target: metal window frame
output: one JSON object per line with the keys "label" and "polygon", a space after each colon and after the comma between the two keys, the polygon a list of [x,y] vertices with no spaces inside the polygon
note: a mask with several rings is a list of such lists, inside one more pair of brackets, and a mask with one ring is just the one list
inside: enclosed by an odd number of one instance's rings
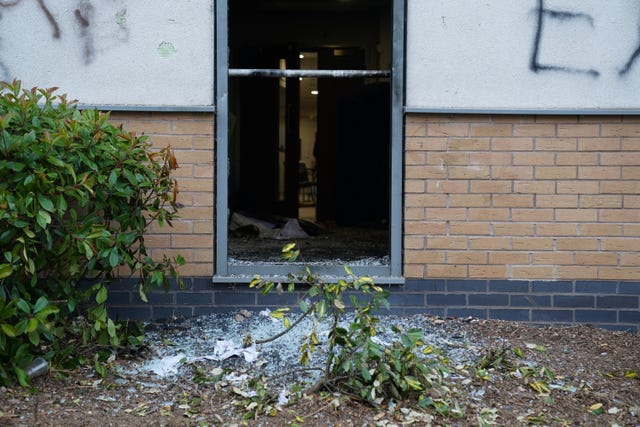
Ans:
{"label": "metal window frame", "polygon": [[[216,0],[215,5],[216,44],[215,65],[215,85],[216,137],[215,152],[216,178],[215,189],[216,193],[215,214],[215,257],[213,282],[241,283],[249,281],[254,274],[284,278],[292,269],[291,264],[267,263],[252,263],[248,265],[230,265],[228,261],[228,143],[229,131],[228,80],[230,76],[263,74],[270,77],[313,77],[328,74],[332,77],[352,77],[361,72],[354,70],[254,70],[229,69],[228,56],[228,0]],[[402,270],[402,256],[403,150],[405,30],[406,0],[392,0],[392,48],[391,97],[390,204],[390,264],[386,266],[365,265],[351,267],[355,274],[365,274],[375,277],[378,283],[403,283]],[[342,265],[326,266],[313,266],[315,272],[328,279],[342,277],[344,273]],[[374,76],[389,76],[389,71],[369,71]]]}

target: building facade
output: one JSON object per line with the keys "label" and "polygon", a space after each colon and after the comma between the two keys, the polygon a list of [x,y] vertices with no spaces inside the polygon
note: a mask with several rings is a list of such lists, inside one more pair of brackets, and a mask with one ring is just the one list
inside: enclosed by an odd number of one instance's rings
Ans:
{"label": "building facade", "polygon": [[[112,119],[128,130],[148,135],[154,147],[171,145],[178,160],[180,216],[172,228],[154,226],[146,240],[154,255],[182,255],[188,263],[180,270],[187,287],[149,294],[149,303],[143,303],[127,281],[113,286],[108,300],[113,314],[138,319],[192,316],[221,310],[252,309],[297,303],[298,294],[262,296],[245,286],[254,273],[278,277],[296,268],[270,258],[270,251],[285,241],[230,227],[236,213],[258,220],[281,218],[304,220],[327,227],[326,234],[292,238],[312,253],[322,241],[332,255],[319,251],[310,264],[321,274],[334,278],[349,263],[360,274],[370,274],[391,290],[390,302],[394,313],[505,319],[541,324],[591,323],[603,327],[638,331],[640,320],[640,58],[640,9],[632,1],[483,1],[470,8],[467,1],[382,0],[378,1],[287,1],[209,0],[186,2],[178,12],[163,3],[141,2],[136,7],[123,0],[106,11],[97,3],[86,10],[69,1],[68,8],[19,5],[6,13],[23,13],[61,36],[50,38],[79,51],[80,71],[103,65],[102,58],[145,47],[140,15],[159,8],[154,24],[167,33],[149,43],[153,51],[138,84],[151,86],[124,97],[130,82],[84,87],[71,79],[61,89],[89,98],[84,106],[110,110]],[[100,32],[90,36],[71,21],[76,11],[92,18]],[[26,79],[44,85],[56,77],[36,75]],[[301,199],[302,186],[312,183],[311,201]],[[6,53],[2,57],[5,75],[13,69]],[[308,169],[305,182],[300,180],[300,163]],[[352,259],[345,247],[360,251]],[[165,83],[157,68],[172,79]]]}

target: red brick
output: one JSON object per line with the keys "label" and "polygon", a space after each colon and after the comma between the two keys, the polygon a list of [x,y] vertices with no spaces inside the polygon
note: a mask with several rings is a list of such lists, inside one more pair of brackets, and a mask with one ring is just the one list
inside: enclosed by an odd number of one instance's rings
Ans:
{"label": "red brick", "polygon": [[466,250],[468,247],[468,238],[466,237],[451,236],[435,237],[427,237],[427,248],[432,249],[443,249]]}
{"label": "red brick", "polygon": [[592,152],[565,152],[561,153],[557,153],[555,161],[556,165],[597,165],[599,161],[599,154]]}
{"label": "red brick", "polygon": [[640,181],[601,181],[600,184],[601,193],[606,194],[640,194]]}
{"label": "red brick", "polygon": [[471,125],[471,136],[499,136],[503,137],[512,135],[513,125],[507,123],[503,124],[475,124]]}
{"label": "red brick", "polygon": [[616,151],[620,150],[621,144],[620,138],[580,138],[578,141],[578,151],[596,151],[600,152],[607,151]]}
{"label": "red brick", "polygon": [[603,265],[609,265],[609,266],[618,264],[618,254],[612,253],[588,252],[576,252],[575,264],[578,265],[594,266]]}
{"label": "red brick", "polygon": [[520,222],[530,222],[553,221],[553,213],[554,213],[552,209],[529,209],[513,208],[511,215],[513,221]]}
{"label": "red brick", "polygon": [[542,224],[538,224],[536,227],[536,236],[577,236],[577,224],[565,223],[556,224],[554,223],[546,223]]}
{"label": "red brick", "polygon": [[517,180],[529,180],[533,178],[533,167],[529,166],[493,166],[491,169],[491,179],[506,180],[510,179]]}
{"label": "red brick", "polygon": [[514,182],[514,193],[535,194],[551,194],[555,193],[555,182],[547,181],[537,181],[518,181]]}
{"label": "red brick", "polygon": [[538,179],[577,179],[577,167],[573,166],[552,166],[548,167],[542,166],[535,166],[535,178]]}
{"label": "red brick", "polygon": [[452,166],[448,168],[448,177],[451,179],[486,179],[490,177],[491,171],[489,166]]}
{"label": "red brick", "polygon": [[554,238],[530,237],[512,237],[512,247],[513,251],[521,251],[544,250],[552,250],[554,246]]}
{"label": "red brick", "polygon": [[613,136],[636,137],[640,137],[640,124],[602,124],[602,136]]}
{"label": "red brick", "polygon": [[623,226],[619,224],[609,224],[595,223],[593,224],[580,224],[580,234],[583,236],[623,236]]}
{"label": "red brick", "polygon": [[494,194],[492,197],[492,207],[516,207],[520,208],[527,207],[533,207],[534,203],[534,195],[511,194],[513,195],[501,194]]}
{"label": "red brick", "polygon": [[465,235],[469,236],[476,235],[489,235],[491,232],[491,228],[490,223],[486,222],[477,222],[451,222],[449,226],[449,231],[451,235]]}
{"label": "red brick", "polygon": [[531,151],[533,148],[533,138],[500,138],[496,137],[492,138],[491,145],[491,149],[494,151],[505,151],[509,152],[518,151]]}
{"label": "red brick", "polygon": [[575,151],[578,145],[577,139],[573,138],[536,138],[535,147],[536,150],[545,151]]}
{"label": "red brick", "polygon": [[446,256],[446,263],[451,264],[487,264],[488,258],[487,252],[479,251],[447,251]]}
{"label": "red brick", "polygon": [[556,251],[552,252],[547,251],[543,252],[535,252],[531,253],[531,263],[534,265],[575,265],[574,252],[560,252]]}
{"label": "red brick", "polygon": [[491,196],[487,194],[473,194],[453,195],[453,194],[449,196],[449,207],[489,207],[491,204]]}
{"label": "red brick", "polygon": [[462,151],[484,151],[489,150],[490,143],[488,138],[449,138],[448,148],[449,150]]}
{"label": "red brick", "polygon": [[573,250],[578,251],[593,251],[598,250],[599,244],[598,239],[594,238],[589,238],[581,237],[569,238],[561,237],[556,240],[557,249],[561,251],[569,251]]}
{"label": "red brick", "polygon": [[442,265],[435,264],[431,265],[428,265],[426,269],[426,277],[433,278],[464,278],[468,277],[468,266],[464,265]]}
{"label": "red brick", "polygon": [[524,223],[495,223],[492,227],[494,235],[499,236],[533,236],[535,233],[534,227],[535,228],[534,224]]}
{"label": "red brick", "polygon": [[622,208],[622,196],[618,195],[581,195],[580,198],[580,208]]}
{"label": "red brick", "polygon": [[511,269],[512,275],[510,276],[514,279],[533,280],[538,279],[542,280],[554,278],[554,268],[545,266],[512,266]]}
{"label": "red brick", "polygon": [[469,208],[468,217],[469,221],[506,221],[510,219],[510,213],[508,208]]}
{"label": "red brick", "polygon": [[579,203],[578,195],[538,195],[536,198],[536,207],[543,208],[577,208]]}
{"label": "red brick", "polygon": [[467,210],[464,208],[426,208],[426,219],[429,221],[465,221],[467,218]]}
{"label": "red brick", "polygon": [[432,136],[468,136],[468,131],[469,125],[465,124],[454,124],[448,123],[444,124],[434,123],[429,123],[427,126],[427,135]]}
{"label": "red brick", "polygon": [[513,154],[513,165],[550,165],[554,163],[554,153],[548,152],[517,152]]}
{"label": "red brick", "polygon": [[507,180],[474,180],[470,182],[470,193],[511,193],[513,185],[511,181]]}
{"label": "red brick", "polygon": [[586,222],[594,222],[598,220],[598,209],[556,209],[555,216],[555,220],[559,222],[577,222],[581,223]]}
{"label": "red brick", "polygon": [[598,279],[605,280],[637,280],[638,277],[640,277],[640,267],[600,267],[598,270]]}
{"label": "red brick", "polygon": [[475,250],[508,250],[512,247],[511,243],[511,239],[507,237],[469,237],[469,245],[470,249]]}
{"label": "red brick", "polygon": [[599,136],[600,128],[600,124],[559,124],[557,127],[558,136],[563,137],[595,137]]}
{"label": "red brick", "polygon": [[558,181],[556,185],[558,195],[559,194],[598,194],[600,191],[600,186],[599,182],[595,181]]}
{"label": "red brick", "polygon": [[576,280],[583,279],[597,279],[598,275],[598,268],[593,266],[556,266],[556,274],[554,279]]}
{"label": "red brick", "polygon": [[447,207],[447,196],[442,194],[405,194],[405,202],[407,206],[416,207]]}
{"label": "red brick", "polygon": [[501,265],[469,265],[468,267],[470,279],[495,279],[508,277],[507,266]]}
{"label": "red brick", "polygon": [[467,193],[469,190],[469,180],[457,180],[453,181],[443,180],[439,180],[433,181],[427,181],[427,193]]}
{"label": "red brick", "polygon": [[622,152],[618,153],[600,153],[601,165],[617,165],[636,166],[640,165],[640,153],[632,152]]}
{"label": "red brick", "polygon": [[493,252],[489,252],[489,264],[494,264],[514,265],[530,264],[530,257],[527,252],[511,251],[497,251]]}
{"label": "red brick", "polygon": [[586,179],[584,180],[594,179],[598,180],[605,179],[621,179],[621,172],[622,168],[617,166],[579,166],[578,169],[578,179]]}
{"label": "red brick", "polygon": [[556,126],[553,124],[514,124],[513,135],[517,136],[547,137],[556,136]]}

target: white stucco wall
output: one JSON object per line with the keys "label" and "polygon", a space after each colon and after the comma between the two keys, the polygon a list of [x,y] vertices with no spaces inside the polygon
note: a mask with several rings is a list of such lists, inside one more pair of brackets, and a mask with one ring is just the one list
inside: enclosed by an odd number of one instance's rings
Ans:
{"label": "white stucco wall", "polygon": [[24,86],[59,87],[60,91],[86,104],[158,105],[201,106],[213,105],[213,0],[46,0],[42,2],[31,0],[13,0],[0,3],[0,79],[5,80],[21,79]]}
{"label": "white stucco wall", "polygon": [[407,31],[407,107],[418,109],[636,109],[640,108],[640,54],[633,60],[634,54],[640,47],[640,0],[408,0]]}

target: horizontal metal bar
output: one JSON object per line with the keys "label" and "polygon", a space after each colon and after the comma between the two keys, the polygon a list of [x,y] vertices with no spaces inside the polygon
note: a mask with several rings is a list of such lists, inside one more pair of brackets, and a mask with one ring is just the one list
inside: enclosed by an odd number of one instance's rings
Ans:
{"label": "horizontal metal bar", "polygon": [[245,77],[294,78],[320,78],[324,77],[335,78],[352,78],[375,77],[391,77],[391,70],[311,70],[289,69],[229,69],[229,77]]}

